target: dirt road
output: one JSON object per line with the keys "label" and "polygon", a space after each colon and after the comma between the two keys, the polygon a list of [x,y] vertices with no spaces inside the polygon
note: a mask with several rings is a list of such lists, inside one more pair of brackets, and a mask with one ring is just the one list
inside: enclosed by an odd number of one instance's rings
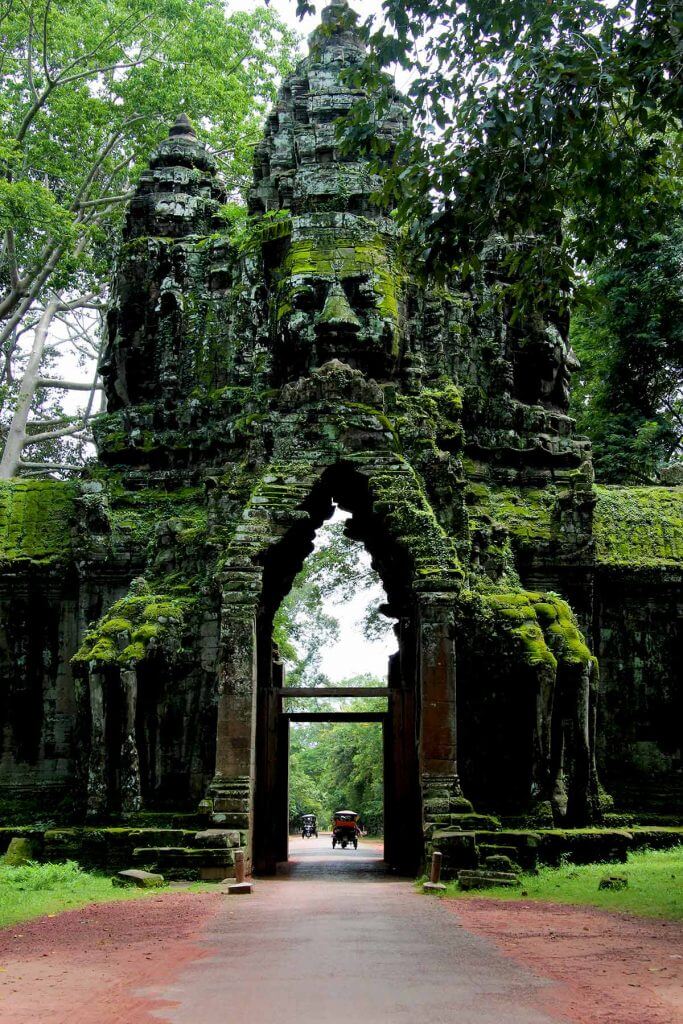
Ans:
{"label": "dirt road", "polygon": [[[277,879],[258,880],[253,896],[173,893],[138,902],[100,905],[32,922],[0,932],[0,1021],[15,1024],[228,1024],[232,1020],[256,1024],[290,1024],[311,1018],[319,1024],[349,1020],[370,1024],[557,1024],[569,1021],[593,1024],[672,1024],[681,1020],[674,1002],[654,986],[651,963],[669,963],[683,932],[678,926],[618,919],[600,912],[538,906],[515,910],[508,904],[466,905],[428,899],[415,892],[412,883],[385,876],[379,846],[363,842],[358,850],[332,850],[329,835],[315,840],[293,840],[289,865]],[[622,948],[628,948],[628,982],[624,982]],[[590,972],[598,949],[600,967]]]}

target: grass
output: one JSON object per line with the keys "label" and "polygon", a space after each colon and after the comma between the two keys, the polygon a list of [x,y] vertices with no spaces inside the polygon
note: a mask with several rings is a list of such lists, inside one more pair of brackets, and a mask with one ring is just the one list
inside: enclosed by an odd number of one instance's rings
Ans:
{"label": "grass", "polygon": [[[82,870],[74,860],[60,863],[32,863],[18,867],[0,866],[0,927],[7,927],[32,918],[44,915],[53,916],[61,911],[78,908],[91,903],[137,899],[149,896],[158,896],[169,889],[155,889],[119,888],[112,885],[111,874],[95,873]],[[203,884],[197,883],[187,887],[194,891],[205,889]]]}
{"label": "grass", "polygon": [[[606,910],[627,912],[639,915],[674,920],[683,920],[683,846],[672,850],[646,851],[629,854],[627,864],[594,864],[582,866],[568,864],[557,868],[541,867],[537,875],[523,874],[521,888],[509,889],[492,888],[463,893],[456,882],[447,883],[446,897],[462,899],[479,898],[493,898],[501,900],[533,900],[580,905],[590,905]],[[600,878],[613,874],[628,877],[628,888],[619,891],[598,889]]]}

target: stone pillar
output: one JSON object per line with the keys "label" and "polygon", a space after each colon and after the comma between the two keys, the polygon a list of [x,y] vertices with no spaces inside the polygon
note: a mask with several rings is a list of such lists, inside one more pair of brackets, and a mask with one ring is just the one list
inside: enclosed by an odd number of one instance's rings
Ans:
{"label": "stone pillar", "polygon": [[[216,826],[236,829],[251,830],[253,807],[253,787],[255,756],[255,665],[256,649],[254,613],[249,605],[224,601],[221,626],[221,652],[219,664],[215,776],[209,788],[208,796],[213,802],[213,822]],[[251,835],[245,837],[247,845],[247,870],[251,871]]]}
{"label": "stone pillar", "polygon": [[423,804],[423,819],[425,828],[433,821],[449,821],[447,814],[469,809],[469,805],[464,806],[457,770],[456,729],[456,687],[453,594],[425,594],[420,598],[418,664],[420,701],[418,745]]}
{"label": "stone pillar", "polygon": [[120,779],[121,809],[125,814],[140,810],[142,804],[139,759],[136,738],[137,674],[134,666],[121,670],[121,682],[123,693],[123,735],[121,753]]}
{"label": "stone pillar", "polygon": [[107,789],[105,733],[106,722],[105,715],[105,675],[96,665],[90,665],[88,673],[88,681],[90,716],[90,744],[87,777],[87,816],[93,818],[103,815],[107,810]]}
{"label": "stone pillar", "polygon": [[423,777],[442,777],[457,781],[456,722],[456,687],[453,596],[449,594],[430,594],[423,596],[420,602],[418,667],[421,699],[419,740],[420,770]]}
{"label": "stone pillar", "polygon": [[571,826],[580,826],[590,824],[592,819],[592,810],[590,797],[592,756],[590,738],[591,713],[590,702],[590,672],[592,667],[590,663],[585,665],[573,666],[566,673],[570,677],[572,689],[571,719],[572,723],[572,773],[568,797],[567,817]]}

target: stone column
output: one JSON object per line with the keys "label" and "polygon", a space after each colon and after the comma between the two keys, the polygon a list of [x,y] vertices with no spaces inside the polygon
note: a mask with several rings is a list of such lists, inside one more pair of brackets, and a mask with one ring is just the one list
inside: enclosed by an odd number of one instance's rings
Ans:
{"label": "stone column", "polygon": [[590,737],[591,712],[590,705],[590,674],[592,666],[588,663],[566,669],[572,688],[571,718],[572,724],[572,774],[568,796],[567,816],[571,825],[578,826],[590,824],[592,819],[590,794],[591,786],[591,769],[592,761]]}
{"label": "stone column", "polygon": [[120,777],[121,809],[125,814],[140,810],[142,804],[139,759],[136,738],[137,678],[136,669],[132,665],[120,672],[124,706]]}
{"label": "stone column", "polygon": [[[219,827],[251,830],[255,752],[255,618],[250,606],[225,601],[222,613],[221,632],[221,651],[219,664],[216,751],[216,772],[207,794],[213,803],[213,824]],[[249,871],[251,860],[251,843],[247,836],[247,860]]]}
{"label": "stone column", "polygon": [[425,818],[430,817],[430,811],[442,813],[458,809],[450,806],[450,800],[461,796],[457,767],[456,734],[456,686],[453,595],[446,593],[422,595],[420,599],[418,668],[420,701],[419,722],[419,759],[422,784]]}
{"label": "stone column", "polygon": [[105,682],[104,673],[95,665],[90,665],[88,672],[88,681],[90,716],[90,745],[87,778],[87,817],[97,818],[107,811],[107,792],[105,730],[106,725],[104,692]]}

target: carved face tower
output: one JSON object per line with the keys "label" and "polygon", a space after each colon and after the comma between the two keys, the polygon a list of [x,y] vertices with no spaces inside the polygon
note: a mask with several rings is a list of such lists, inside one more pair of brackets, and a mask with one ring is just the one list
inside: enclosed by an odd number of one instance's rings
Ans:
{"label": "carved face tower", "polygon": [[[271,309],[271,340],[278,379],[297,377],[335,357],[379,379],[392,375],[400,359],[402,311],[401,281],[405,278],[397,255],[396,234],[392,220],[370,200],[380,183],[364,158],[341,150],[335,121],[349,110],[357,97],[346,83],[344,74],[362,59],[363,47],[355,27],[357,16],[345,3],[336,2],[324,9],[321,26],[310,39],[310,54],[284,84],[255,159],[255,184],[250,199],[251,212],[264,215],[265,251]],[[376,131],[391,147],[405,123],[398,99]]]}

